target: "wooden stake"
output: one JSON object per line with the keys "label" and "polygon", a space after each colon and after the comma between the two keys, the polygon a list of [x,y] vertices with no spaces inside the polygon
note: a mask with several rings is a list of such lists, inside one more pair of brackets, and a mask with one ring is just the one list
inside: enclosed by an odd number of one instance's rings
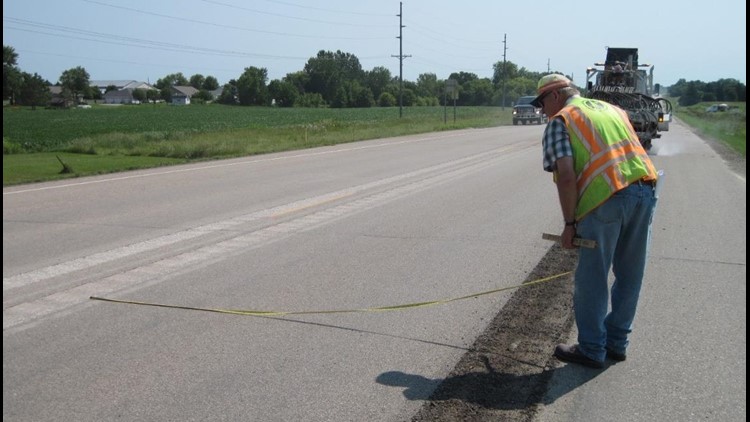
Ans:
{"label": "wooden stake", "polygon": [[[577,238],[573,238],[573,245],[592,249],[597,247],[596,241],[588,239],[584,239],[575,237]],[[546,240],[551,240],[559,242],[561,241],[561,236],[548,233],[543,233],[542,238]]]}

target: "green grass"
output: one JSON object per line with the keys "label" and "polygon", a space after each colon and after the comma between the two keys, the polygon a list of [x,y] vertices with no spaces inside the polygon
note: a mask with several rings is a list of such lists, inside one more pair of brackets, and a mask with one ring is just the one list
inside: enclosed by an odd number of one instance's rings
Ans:
{"label": "green grass", "polygon": [[[116,106],[99,105],[89,109],[54,110],[7,107],[3,108],[4,186],[15,184],[76,177],[201,160],[234,157],[300,149],[384,137],[472,127],[486,127],[509,124],[511,120],[511,108],[483,107],[458,107],[454,113],[453,107],[405,107],[401,118],[397,108],[341,109],[325,109],[242,107],[215,105],[168,106],[164,105]],[[70,171],[62,172],[64,166],[56,159],[56,154],[68,165]]]}
{"label": "green grass", "polygon": [[[120,106],[95,105],[92,109],[53,110],[18,107],[3,107],[3,186],[69,178],[213,159],[236,157],[316,147],[377,138],[474,127],[488,127],[511,124],[511,107],[459,107],[454,111],[453,107],[405,107],[401,118],[398,108],[336,109],[278,108],[207,105],[173,106],[159,105]],[[745,103],[732,103],[737,109],[721,113],[705,113],[709,103],[684,108],[675,106],[675,116],[704,134],[725,142],[745,157]]]}
{"label": "green grass", "polygon": [[[724,142],[744,157],[746,157],[746,103],[742,102],[727,103],[732,109],[722,112],[706,112],[706,108],[718,102],[705,102],[686,107],[675,106],[674,113],[676,117],[695,129],[702,135]],[[677,100],[672,102],[677,105]]]}
{"label": "green grass", "polygon": [[184,163],[189,160],[181,159],[156,157],[112,156],[86,155],[61,152],[57,153],[40,153],[3,155],[3,179],[4,185],[46,181],[75,177],[85,175],[91,175],[145,168],[157,167]]}

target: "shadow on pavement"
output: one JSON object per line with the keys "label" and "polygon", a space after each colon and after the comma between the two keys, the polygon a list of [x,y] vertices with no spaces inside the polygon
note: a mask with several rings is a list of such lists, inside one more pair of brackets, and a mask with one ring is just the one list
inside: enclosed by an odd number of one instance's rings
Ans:
{"label": "shadow on pavement", "polygon": [[[453,376],[443,379],[432,379],[419,375],[393,371],[383,373],[375,379],[380,384],[395,387],[404,387],[403,394],[408,400],[424,400],[435,401],[458,400],[478,405],[487,409],[522,410],[537,404],[549,404],[593,379],[607,369],[592,369],[576,365],[566,365],[550,370],[526,375],[508,374],[500,372],[476,372]],[[545,385],[553,374],[569,381],[564,388],[541,392],[536,386]]]}

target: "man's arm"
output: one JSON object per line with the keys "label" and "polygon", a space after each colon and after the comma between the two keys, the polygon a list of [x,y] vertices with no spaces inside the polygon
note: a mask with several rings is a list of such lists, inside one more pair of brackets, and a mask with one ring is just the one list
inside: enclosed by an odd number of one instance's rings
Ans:
{"label": "man's arm", "polygon": [[[569,156],[559,158],[556,162],[556,168],[557,178],[556,182],[562,214],[565,222],[575,222],[575,210],[578,199],[576,181],[577,178],[573,166],[573,158]],[[571,241],[575,235],[575,226],[571,226],[566,224],[561,236],[561,243],[563,248],[570,249],[576,248]]]}

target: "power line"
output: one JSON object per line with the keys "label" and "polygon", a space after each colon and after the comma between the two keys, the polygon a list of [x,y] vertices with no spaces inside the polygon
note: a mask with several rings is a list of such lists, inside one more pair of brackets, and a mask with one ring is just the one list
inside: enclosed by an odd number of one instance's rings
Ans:
{"label": "power line", "polygon": [[138,9],[113,5],[91,0],[83,0],[89,3],[98,4],[104,6],[162,18],[186,22],[210,26],[237,30],[283,36],[307,38],[332,39],[361,40],[371,40],[386,39],[386,37],[329,37],[314,35],[308,35],[294,34],[282,32],[259,30],[248,28],[210,22],[202,21],[194,19],[178,17],[169,15],[146,11]]}
{"label": "power line", "polygon": [[288,2],[273,0],[265,0],[266,2],[285,5],[295,7],[311,10],[315,10],[334,13],[354,15],[371,16],[388,17],[392,16],[388,14],[377,14],[357,12],[342,11],[342,10],[314,7],[303,5]]}
{"label": "power line", "polygon": [[[325,21],[281,14],[263,11],[234,5],[221,2],[214,0],[201,0],[207,3],[214,4],[230,8],[248,11],[254,13],[267,15],[297,20],[319,23],[351,26],[360,27],[364,26],[373,27],[385,27],[385,24],[370,24],[342,22],[337,22]],[[86,0],[92,2],[94,1],[88,0]]]}
{"label": "power line", "polygon": [[[126,37],[110,34],[82,30],[54,25],[35,23],[27,21],[18,23],[40,28],[61,32],[64,34],[51,33],[38,30],[24,29],[5,25],[5,29],[9,29],[59,37],[69,38],[101,43],[127,46],[159,50],[192,53],[197,53],[222,56],[239,57],[259,57],[263,58],[304,60],[308,57],[296,57],[261,54],[230,50],[223,50],[162,42]],[[65,33],[77,34],[81,36],[67,35]],[[14,20],[14,18],[3,18],[3,20]]]}

